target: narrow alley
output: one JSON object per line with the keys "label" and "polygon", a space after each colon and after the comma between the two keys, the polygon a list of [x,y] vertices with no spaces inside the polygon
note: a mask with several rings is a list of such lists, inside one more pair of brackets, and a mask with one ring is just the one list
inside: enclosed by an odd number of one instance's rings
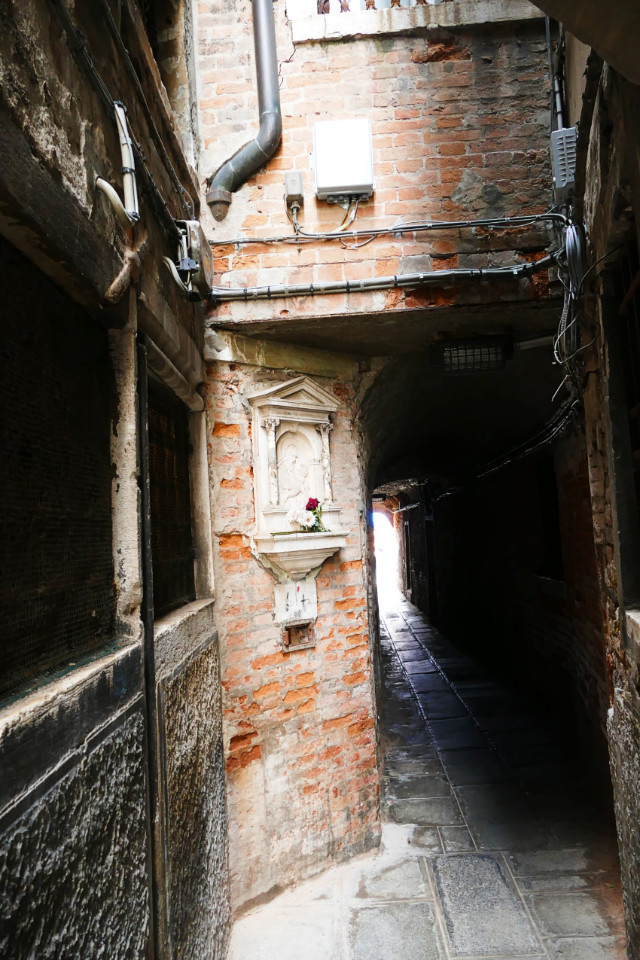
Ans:
{"label": "narrow alley", "polygon": [[541,706],[495,680],[430,625],[422,614],[399,595],[387,596],[381,615],[383,694],[380,723],[383,755],[382,842],[379,852],[328,871],[241,917],[233,929],[230,960],[391,960],[436,960],[490,958],[544,960],[622,960],[626,955],[614,826],[588,796],[567,758],[553,723],[540,717]]}
{"label": "narrow alley", "polygon": [[0,10],[0,178],[1,394],[0,555],[3,637],[0,689],[0,960],[640,960],[640,58],[640,0],[425,0],[1,0]]}

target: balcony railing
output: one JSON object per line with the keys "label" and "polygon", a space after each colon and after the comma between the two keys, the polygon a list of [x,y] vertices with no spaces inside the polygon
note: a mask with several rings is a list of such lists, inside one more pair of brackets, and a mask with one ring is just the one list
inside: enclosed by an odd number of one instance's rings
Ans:
{"label": "balcony railing", "polygon": [[317,13],[324,14],[344,13],[369,10],[379,10],[391,8],[405,8],[417,6],[435,5],[449,0],[317,0]]}

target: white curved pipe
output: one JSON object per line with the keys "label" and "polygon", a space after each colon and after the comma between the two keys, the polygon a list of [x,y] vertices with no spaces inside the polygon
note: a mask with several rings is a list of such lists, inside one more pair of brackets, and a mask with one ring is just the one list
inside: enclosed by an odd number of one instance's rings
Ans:
{"label": "white curved pipe", "polygon": [[137,221],[140,217],[135,174],[135,162],[132,141],[128,131],[125,106],[119,101],[114,101],[114,107],[119,135],[122,159],[122,166],[124,193],[125,200],[124,205],[127,212],[132,221]]}
{"label": "white curved pipe", "polygon": [[129,227],[135,221],[126,210],[115,188],[107,181],[100,177],[97,177],[95,183],[96,188],[103,192],[111,203],[115,211],[117,218],[124,227]]}
{"label": "white curved pipe", "polygon": [[187,297],[191,297],[191,290],[184,283],[179,274],[176,266],[172,260],[168,256],[163,256],[162,260],[168,269],[183,295]]}

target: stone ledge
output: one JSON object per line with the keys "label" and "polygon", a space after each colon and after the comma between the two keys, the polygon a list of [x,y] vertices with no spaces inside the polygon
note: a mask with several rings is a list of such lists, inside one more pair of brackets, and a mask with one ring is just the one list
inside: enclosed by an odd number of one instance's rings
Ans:
{"label": "stone ledge", "polygon": [[214,622],[214,599],[204,598],[186,604],[154,622],[154,630],[156,677],[161,680],[169,677],[183,669],[185,661],[190,659],[215,639],[216,634]]}
{"label": "stone ledge", "polygon": [[424,5],[407,8],[393,8],[337,14],[300,16],[309,8],[309,0],[298,0],[293,9],[289,8],[291,16],[292,39],[294,43],[338,41],[360,37],[398,34],[421,30],[449,29],[496,23],[542,19],[545,13],[527,0],[457,0],[432,6]]}
{"label": "stone ledge", "polygon": [[42,686],[13,703],[7,704],[0,713],[0,763],[4,776],[0,781],[0,812],[9,806],[12,817],[24,791],[27,795],[34,785],[43,778],[43,791],[51,778],[59,778],[61,769],[75,765],[81,753],[89,749],[88,745],[101,739],[130,712],[142,710],[142,648],[140,642],[128,641],[109,653],[101,652],[81,665],[71,668],[61,676],[48,680],[44,678]]}

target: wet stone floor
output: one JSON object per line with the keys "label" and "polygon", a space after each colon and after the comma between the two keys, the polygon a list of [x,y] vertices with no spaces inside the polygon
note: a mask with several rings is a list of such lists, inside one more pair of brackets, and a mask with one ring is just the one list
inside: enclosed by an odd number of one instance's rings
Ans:
{"label": "wet stone floor", "polygon": [[239,919],[233,929],[230,960],[549,960],[623,960],[626,956],[615,842],[611,826],[588,801],[584,787],[572,778],[553,729],[522,696],[496,682],[438,632],[407,602],[398,598],[381,613],[385,698],[380,719],[384,761],[381,800],[383,827],[380,851],[326,872]]}

